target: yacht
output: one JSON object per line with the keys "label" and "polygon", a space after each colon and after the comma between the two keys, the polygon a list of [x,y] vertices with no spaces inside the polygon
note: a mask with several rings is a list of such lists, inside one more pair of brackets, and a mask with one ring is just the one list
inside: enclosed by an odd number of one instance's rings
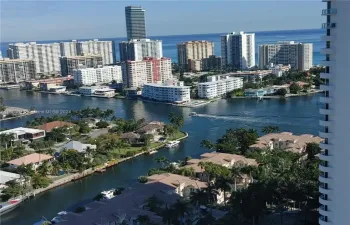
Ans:
{"label": "yacht", "polygon": [[22,201],[23,200],[19,198],[17,199],[12,199],[6,202],[0,203],[0,215],[3,215],[11,211],[17,207]]}
{"label": "yacht", "polygon": [[169,141],[166,145],[167,148],[171,148],[176,146],[181,142],[179,141]]}

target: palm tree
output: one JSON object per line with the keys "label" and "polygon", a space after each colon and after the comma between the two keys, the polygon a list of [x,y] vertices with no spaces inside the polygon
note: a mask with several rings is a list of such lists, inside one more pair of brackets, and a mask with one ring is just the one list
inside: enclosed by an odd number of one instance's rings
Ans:
{"label": "palm tree", "polygon": [[230,191],[232,187],[231,188],[231,183],[232,179],[228,177],[223,177],[222,176],[218,177],[215,181],[215,185],[216,187],[217,188],[223,191],[224,199],[224,203],[226,206],[227,200],[227,198],[226,193]]}
{"label": "palm tree", "polygon": [[195,205],[205,205],[209,204],[209,201],[208,196],[205,189],[199,189],[199,190],[191,192],[190,197],[190,202]]}
{"label": "palm tree", "polygon": [[139,215],[137,218],[137,222],[141,225],[146,225],[150,224],[151,220],[150,220],[149,216],[145,215]]}
{"label": "palm tree", "polygon": [[165,167],[169,162],[169,160],[164,156],[160,157],[159,157],[155,159],[157,163],[160,163],[162,168],[166,168]]}
{"label": "palm tree", "polygon": [[236,166],[233,166],[231,169],[231,175],[234,180],[234,191],[237,191],[237,180],[238,178],[242,178],[241,168]]}
{"label": "palm tree", "polygon": [[1,134],[0,135],[0,143],[1,145],[5,145],[5,149],[7,149],[9,143],[10,143],[12,147],[12,141],[16,139],[15,138],[14,134],[10,133],[3,133]]}

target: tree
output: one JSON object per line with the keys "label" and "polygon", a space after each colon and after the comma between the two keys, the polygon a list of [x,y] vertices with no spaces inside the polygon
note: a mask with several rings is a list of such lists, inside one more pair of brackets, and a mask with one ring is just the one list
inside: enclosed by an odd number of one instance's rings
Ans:
{"label": "tree", "polygon": [[43,188],[48,187],[51,182],[51,181],[48,177],[39,175],[40,174],[34,174],[31,179],[31,183],[34,189]]}
{"label": "tree", "polygon": [[143,134],[141,137],[141,141],[143,142],[145,146],[149,146],[150,145],[152,140],[153,140],[154,136],[151,134]]}
{"label": "tree", "polygon": [[263,126],[262,132],[266,134],[272,133],[276,133],[280,131],[279,127],[277,126],[265,126],[264,128]]}
{"label": "tree", "polygon": [[321,152],[321,148],[320,148],[318,143],[307,143],[305,153],[306,151],[307,157],[308,160],[312,160],[315,159],[316,155],[320,153]]}
{"label": "tree", "polygon": [[284,95],[285,97],[287,93],[288,93],[286,89],[284,88],[280,88],[282,89],[278,89],[276,92],[277,95],[280,95],[284,97]]}
{"label": "tree", "polygon": [[179,128],[183,127],[184,123],[184,119],[182,115],[176,115],[175,113],[171,112],[169,115],[169,119],[170,123],[176,127],[177,129],[181,129]]}
{"label": "tree", "polygon": [[200,144],[201,147],[206,148],[210,150],[214,149],[215,147],[215,143],[214,145],[211,141],[207,140],[202,140]]}
{"label": "tree", "polygon": [[6,183],[7,187],[8,188],[3,189],[1,195],[2,201],[6,201],[10,199],[11,198],[16,197],[22,195],[24,190],[23,186],[14,181],[10,181]]}
{"label": "tree", "polygon": [[14,134],[10,133],[4,133],[0,134],[0,145],[5,146],[5,149],[7,149],[9,142],[12,145],[13,140],[15,139]]}
{"label": "tree", "polygon": [[190,202],[195,205],[204,205],[204,206],[209,204],[208,194],[207,193],[205,189],[199,189],[199,190],[191,192],[190,195]]}
{"label": "tree", "polygon": [[224,197],[224,203],[226,206],[227,198],[227,191],[228,193],[231,189],[231,185],[232,179],[229,177],[223,176],[219,176],[215,181],[215,187],[220,190],[223,191]]}
{"label": "tree", "polygon": [[176,127],[172,125],[166,124],[164,127],[164,134],[169,137],[173,136],[177,131],[177,128]]}
{"label": "tree", "polygon": [[290,86],[289,88],[291,93],[293,94],[297,94],[301,89],[301,88],[297,83],[293,82]]}
{"label": "tree", "polygon": [[105,121],[100,121],[96,123],[96,125],[99,129],[103,128],[107,128],[109,125],[109,123]]}
{"label": "tree", "polygon": [[144,207],[146,209],[152,212],[159,212],[161,208],[164,204],[164,202],[159,199],[159,198],[154,195],[152,196],[146,200]]}
{"label": "tree", "polygon": [[162,157],[159,157],[155,159],[157,163],[160,163],[161,164],[161,168],[165,168],[169,163],[169,160],[164,156],[160,156]]}
{"label": "tree", "polygon": [[148,180],[147,176],[140,176],[138,179],[139,182],[142,183],[147,183],[148,181]]}
{"label": "tree", "polygon": [[49,174],[52,170],[52,166],[47,162],[49,161],[44,161],[37,169],[38,174],[42,175],[40,176],[45,176]]}

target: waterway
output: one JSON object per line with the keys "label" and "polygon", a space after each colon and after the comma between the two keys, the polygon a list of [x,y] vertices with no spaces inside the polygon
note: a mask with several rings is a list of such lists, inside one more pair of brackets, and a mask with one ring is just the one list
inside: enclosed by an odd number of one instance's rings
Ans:
{"label": "waterway", "polygon": [[[175,107],[170,105],[151,103],[133,100],[117,99],[104,99],[83,97],[30,93],[17,90],[0,90],[0,94],[4,99],[7,105],[25,108],[35,107],[40,113],[30,116],[0,122],[0,127],[12,128],[24,125],[26,121],[35,116],[48,115],[52,113],[63,113],[71,109],[80,109],[86,107],[99,107],[103,109],[113,109],[118,117],[129,119],[134,119],[144,118],[149,121],[154,120],[167,122],[168,115],[171,111],[185,116],[185,123],[183,130],[189,133],[189,137],[182,142],[179,147],[173,150],[163,149],[153,155],[139,157],[116,166],[102,174],[97,174],[43,193],[25,202],[13,211],[1,217],[0,225],[31,225],[43,216],[50,219],[58,212],[70,208],[77,203],[90,199],[100,191],[115,187],[129,187],[137,185],[137,178],[147,173],[148,169],[158,166],[154,159],[160,156],[165,156],[172,161],[182,160],[187,156],[197,157],[207,150],[200,147],[201,140],[206,139],[215,140],[223,134],[226,129],[244,127],[260,130],[265,125],[278,125],[282,131],[288,131],[299,134],[306,133],[317,135],[319,130],[318,123],[320,117],[318,113],[319,103],[318,99],[321,94],[284,99],[272,99],[260,101],[252,99],[223,99],[195,109]],[[187,116],[193,111],[200,113],[198,117]]]}

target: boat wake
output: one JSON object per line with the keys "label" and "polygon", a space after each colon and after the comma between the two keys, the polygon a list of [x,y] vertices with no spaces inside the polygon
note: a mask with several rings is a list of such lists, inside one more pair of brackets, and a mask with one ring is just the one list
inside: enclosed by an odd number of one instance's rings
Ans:
{"label": "boat wake", "polygon": [[[246,122],[250,122],[255,123],[253,122],[265,123],[284,124],[289,125],[293,124],[292,122],[288,122],[283,120],[287,117],[280,116],[276,116],[272,115],[268,116],[242,115],[219,115],[201,114],[196,114],[195,117],[200,117],[214,119],[226,120],[230,120]],[[313,117],[309,117],[305,116],[306,117],[294,117],[292,118],[299,119],[308,119]]]}

